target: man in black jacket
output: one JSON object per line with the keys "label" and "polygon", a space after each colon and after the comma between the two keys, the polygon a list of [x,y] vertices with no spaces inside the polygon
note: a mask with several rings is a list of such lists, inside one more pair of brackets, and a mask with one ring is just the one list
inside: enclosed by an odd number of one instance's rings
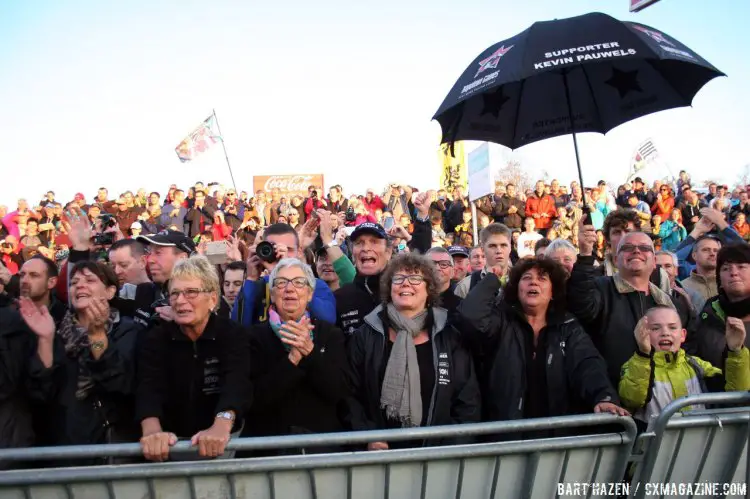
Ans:
{"label": "man in black jacket", "polygon": [[521,229],[525,216],[525,203],[516,197],[516,188],[514,184],[510,183],[506,185],[506,193],[501,199],[496,207],[495,216],[495,222],[502,223],[511,229]]}
{"label": "man in black jacket", "polygon": [[[34,435],[26,391],[26,386],[25,382],[29,368],[28,362],[34,352],[34,336],[25,325],[19,313],[11,307],[0,307],[0,447],[4,448],[15,447],[31,447],[34,443]],[[0,469],[8,467],[9,463],[0,462]]]}
{"label": "man in black jacket", "polygon": [[[392,255],[392,249],[389,243],[389,236],[380,224],[366,222],[358,226],[350,237],[352,244],[352,256],[357,273],[353,282],[342,287],[335,292],[337,315],[337,325],[348,337],[363,323],[364,317],[372,311],[380,302],[380,278]],[[414,229],[409,246],[410,250],[424,253],[431,247],[432,233],[429,215],[430,202],[428,193],[421,193],[413,201],[418,213],[414,225]]]}
{"label": "man in black jacket", "polygon": [[623,235],[616,250],[617,273],[613,276],[598,276],[594,264],[593,250],[597,237],[593,226],[587,225],[581,227],[579,234],[579,256],[568,282],[568,308],[582,323],[607,363],[609,377],[614,387],[618,385],[621,367],[637,350],[634,332],[636,324],[645,314],[647,310],[657,305],[663,305],[675,308],[689,331],[685,348],[690,354],[692,350],[690,331],[694,325],[689,324],[690,312],[681,302],[674,302],[670,295],[651,282],[650,277],[656,267],[653,242],[647,234],[640,232],[633,232]]}

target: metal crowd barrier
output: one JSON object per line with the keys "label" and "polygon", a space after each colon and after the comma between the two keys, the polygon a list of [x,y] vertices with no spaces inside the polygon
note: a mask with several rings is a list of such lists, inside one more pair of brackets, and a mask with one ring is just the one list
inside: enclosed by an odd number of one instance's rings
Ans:
{"label": "metal crowd barrier", "polygon": [[[750,480],[750,463],[748,441],[750,434],[750,392],[730,392],[726,393],[710,393],[680,398],[667,405],[656,419],[652,430],[640,435],[636,448],[643,446],[645,451],[637,464],[631,487],[631,495],[635,498],[669,495],[662,487],[674,484],[683,486],[684,495],[714,497],[717,491],[721,497],[748,497],[747,485]],[[742,404],[746,407],[738,407],[696,411],[678,417],[674,417],[682,408],[696,404],[711,405]],[[718,484],[714,489],[706,488],[706,484]],[[693,490],[686,489],[688,484],[692,485]]]}
{"label": "metal crowd barrier", "polygon": [[[230,442],[229,450],[291,449],[385,441],[389,442],[515,433],[611,425],[619,425],[621,432],[604,429],[602,433],[582,436],[366,452],[346,452],[331,454],[311,454],[277,457],[6,471],[0,473],[0,497],[10,499],[158,499],[280,499],[284,498],[305,499],[390,499],[549,498],[557,496],[557,483],[590,482],[619,482],[623,479],[636,437],[636,428],[633,419],[600,414],[410,429],[240,439]],[[0,460],[25,461],[111,456],[132,456],[141,454],[138,444],[116,444],[111,445],[0,450]],[[173,450],[188,450],[189,442],[179,442]]]}

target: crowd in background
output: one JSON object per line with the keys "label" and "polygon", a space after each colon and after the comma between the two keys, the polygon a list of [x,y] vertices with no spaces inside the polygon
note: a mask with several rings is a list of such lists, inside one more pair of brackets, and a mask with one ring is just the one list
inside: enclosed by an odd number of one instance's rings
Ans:
{"label": "crowd in background", "polygon": [[[192,459],[169,452],[178,439],[191,439],[202,458],[225,457],[229,438],[453,424],[599,412],[633,416],[643,429],[669,400],[695,392],[750,389],[750,355],[746,330],[750,322],[749,186],[693,186],[685,171],[675,181],[646,184],[640,177],[613,190],[603,181],[591,188],[539,180],[530,190],[507,181],[472,206],[462,187],[423,192],[412,186],[389,184],[383,192],[347,195],[341,186],[310,186],[306,195],[287,196],[277,189],[252,193],[200,182],[184,190],[173,184],[166,192],[127,191],[113,198],[104,187],[91,199],[79,192],[71,202],[60,202],[51,190],[35,205],[21,198],[13,212],[0,205],[0,448],[140,441],[145,460]],[[369,451],[438,443],[370,442]],[[320,452],[343,450],[334,444]]]}

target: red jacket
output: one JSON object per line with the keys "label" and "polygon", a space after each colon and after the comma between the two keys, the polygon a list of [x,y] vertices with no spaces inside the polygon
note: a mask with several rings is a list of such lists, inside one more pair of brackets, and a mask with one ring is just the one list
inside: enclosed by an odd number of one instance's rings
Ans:
{"label": "red jacket", "polygon": [[[536,229],[549,229],[552,225],[553,220],[556,218],[557,212],[554,198],[550,195],[544,195],[540,199],[535,192],[526,202],[525,212],[527,217],[532,217],[536,214],[541,216],[538,218],[534,218]],[[541,217],[542,214],[547,214],[549,217]]]}
{"label": "red jacket", "polygon": [[233,232],[232,227],[227,224],[213,224],[211,229],[214,242],[215,241],[219,241],[226,240],[230,236],[231,236]]}

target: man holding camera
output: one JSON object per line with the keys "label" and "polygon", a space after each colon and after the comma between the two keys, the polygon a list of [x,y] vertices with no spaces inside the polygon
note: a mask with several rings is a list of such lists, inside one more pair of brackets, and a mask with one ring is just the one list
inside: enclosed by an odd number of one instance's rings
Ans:
{"label": "man holding camera", "polygon": [[[301,248],[299,236],[290,225],[281,223],[271,225],[266,229],[262,236],[263,241],[250,248],[247,270],[247,278],[233,306],[231,318],[246,327],[267,320],[270,303],[270,291],[268,283],[268,275],[282,258],[297,258],[304,262],[304,248]],[[327,284],[318,278],[309,307],[312,317],[332,323],[336,323],[336,304],[333,294]]]}

